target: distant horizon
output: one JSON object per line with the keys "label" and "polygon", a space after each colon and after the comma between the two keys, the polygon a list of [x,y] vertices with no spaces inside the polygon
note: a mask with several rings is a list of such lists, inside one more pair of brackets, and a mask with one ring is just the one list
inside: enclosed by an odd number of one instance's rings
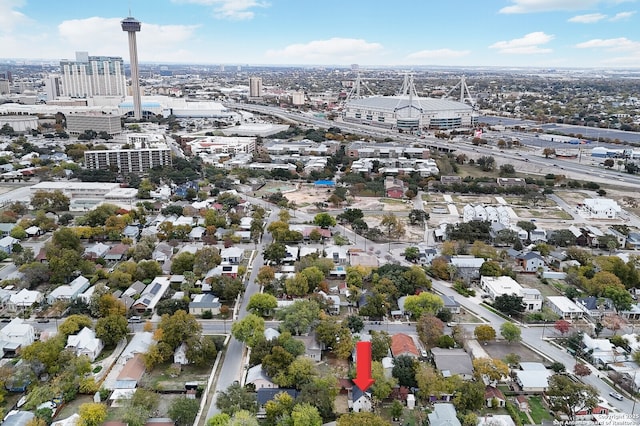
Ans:
{"label": "distant horizon", "polygon": [[[507,70],[511,69],[518,70],[574,70],[578,71],[582,70],[587,71],[591,70],[614,71],[635,71],[640,73],[640,64],[636,67],[598,67],[594,66],[588,67],[560,67],[548,67],[528,65],[514,66],[516,65],[414,65],[403,64],[397,65],[383,65],[357,64],[359,70],[389,69],[409,72],[413,69],[424,71],[431,69],[476,69]],[[155,61],[139,61],[139,65],[172,66],[199,66],[218,67],[222,66],[237,67],[301,68],[327,68],[344,69],[352,72],[351,65],[329,64],[284,64],[236,63],[211,63]],[[65,60],[76,60],[69,58],[52,59],[44,58],[0,58],[0,65],[5,64],[9,64],[14,61],[19,62],[31,63],[31,65],[37,66],[45,64],[59,65],[58,62]],[[131,66],[127,58],[123,57],[123,62],[127,67]],[[99,56],[97,55],[92,55],[90,51],[89,56]]]}
{"label": "distant horizon", "polygon": [[58,61],[50,58],[71,58],[76,51],[86,51],[95,56],[119,56],[129,61],[127,37],[119,22],[130,14],[141,22],[141,31],[137,34],[139,62],[153,64],[236,65],[322,67],[347,67],[354,63],[366,68],[467,67],[558,69],[640,69],[640,35],[637,30],[639,17],[633,0],[461,0],[454,2],[427,2],[423,0],[407,0],[401,3],[330,0],[315,2],[294,0],[114,0],[107,2],[27,0],[1,0],[0,5],[0,40],[4,57],[24,61]]}

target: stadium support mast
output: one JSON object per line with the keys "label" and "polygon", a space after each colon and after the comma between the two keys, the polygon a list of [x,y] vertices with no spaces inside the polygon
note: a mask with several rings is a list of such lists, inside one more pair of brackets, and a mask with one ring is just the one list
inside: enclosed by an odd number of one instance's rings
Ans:
{"label": "stadium support mast", "polygon": [[453,91],[460,87],[460,96],[459,101],[462,103],[468,102],[475,110],[476,106],[476,103],[474,99],[471,94],[467,84],[466,83],[466,79],[464,75],[462,75],[459,82],[442,98],[446,98],[450,96]]}

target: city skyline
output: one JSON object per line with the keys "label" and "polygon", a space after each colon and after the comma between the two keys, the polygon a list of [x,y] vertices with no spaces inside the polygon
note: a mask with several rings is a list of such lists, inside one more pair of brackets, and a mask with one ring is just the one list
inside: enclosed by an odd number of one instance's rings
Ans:
{"label": "city skyline", "polygon": [[142,22],[144,30],[138,34],[139,61],[147,63],[174,63],[246,65],[307,65],[348,66],[354,62],[363,66],[413,66],[587,68],[636,68],[640,66],[640,37],[634,39],[639,19],[636,0],[507,0],[430,2],[411,0],[402,3],[328,0],[321,2],[303,2],[295,0],[116,0],[108,2],[25,0],[0,0],[0,56],[4,59],[57,60],[72,58],[76,51],[87,51],[91,54],[128,57],[127,35],[120,29],[120,22],[129,13]]}

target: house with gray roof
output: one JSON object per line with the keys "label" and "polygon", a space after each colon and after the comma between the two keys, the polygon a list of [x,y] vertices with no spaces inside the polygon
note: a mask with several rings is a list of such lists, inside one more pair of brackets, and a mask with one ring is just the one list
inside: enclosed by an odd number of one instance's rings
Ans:
{"label": "house with gray roof", "polygon": [[458,375],[465,380],[469,380],[473,378],[473,370],[472,361],[470,355],[463,349],[458,348],[454,349],[447,349],[434,347],[430,350],[432,359],[437,369],[441,371],[442,375],[446,377]]}
{"label": "house with gray roof", "polygon": [[455,408],[453,404],[449,403],[438,403],[434,404],[432,412],[428,414],[429,424],[431,426],[461,426],[461,424],[457,417],[457,413]]}
{"label": "house with gray roof", "polygon": [[214,315],[218,315],[220,312],[220,308],[221,304],[218,298],[212,294],[208,293],[204,293],[202,294],[194,294],[192,300],[189,304],[189,313],[193,315],[202,315],[204,312],[209,311]]}
{"label": "house with gray roof", "polygon": [[88,279],[81,275],[80,275],[67,285],[62,285],[54,289],[47,297],[47,301],[50,305],[54,303],[59,300],[68,302],[76,299],[82,293],[89,288],[90,283]]}

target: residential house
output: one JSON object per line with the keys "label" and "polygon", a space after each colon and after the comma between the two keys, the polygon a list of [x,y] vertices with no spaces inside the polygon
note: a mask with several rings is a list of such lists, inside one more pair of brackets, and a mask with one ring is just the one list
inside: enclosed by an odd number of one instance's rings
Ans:
{"label": "residential house", "polygon": [[522,268],[524,272],[528,272],[533,273],[537,272],[541,268],[546,270],[546,263],[543,257],[539,253],[535,252],[527,252],[529,253],[524,253],[517,256],[516,259],[518,266]]}
{"label": "residential house", "polygon": [[285,244],[286,254],[282,262],[286,264],[290,264],[298,260],[299,250],[300,249],[296,246],[292,246],[286,245]]}
{"label": "residential house", "polygon": [[325,253],[325,257],[332,260],[335,264],[342,265],[347,264],[349,258],[348,253],[348,248],[345,246],[340,246],[330,245],[324,248]]}
{"label": "residential house", "polygon": [[578,319],[583,317],[584,311],[572,301],[568,298],[564,296],[548,296],[546,299],[546,303],[552,311],[558,315],[562,318],[568,320]]}
{"label": "residential house", "polygon": [[164,242],[159,242],[156,246],[152,254],[152,259],[160,263],[164,263],[165,261],[170,260],[173,254],[173,249],[168,243]]}
{"label": "residential house", "polygon": [[427,245],[422,243],[417,246],[419,252],[419,256],[418,263],[426,265],[430,265],[433,260],[438,256],[438,252],[435,248],[427,246]]}
{"label": "residential house", "polygon": [[163,297],[170,285],[169,278],[167,277],[156,277],[145,289],[138,300],[136,300],[132,306],[132,308],[139,312],[153,312],[157,304]]}
{"label": "residential house", "polygon": [[453,404],[449,403],[438,403],[434,404],[432,412],[428,414],[429,424],[431,426],[461,426],[461,424],[457,417],[457,413],[455,408]]}
{"label": "residential house", "polygon": [[431,358],[437,369],[440,370],[444,377],[448,377],[458,375],[464,380],[470,380],[473,376],[473,369],[471,357],[465,350],[460,348],[452,349],[447,349],[434,347],[430,349]]}
{"label": "residential house", "polygon": [[246,374],[245,385],[250,384],[254,386],[255,390],[266,388],[271,389],[280,387],[272,381],[266,374],[263,368],[261,363],[248,369]]}
{"label": "residential house", "polygon": [[491,408],[504,407],[506,403],[506,399],[504,395],[501,390],[495,387],[491,386],[486,386],[484,398],[486,407]]}
{"label": "residential house", "polygon": [[608,315],[612,315],[616,313],[616,311],[612,300],[608,298],[600,298],[593,296],[589,296],[587,297],[579,298],[575,300],[576,305],[582,309],[586,315],[595,320],[598,321],[604,316]]}
{"label": "residential house", "polygon": [[205,228],[201,226],[196,226],[190,231],[188,236],[190,241],[201,241],[206,232],[206,228]]}
{"label": "residential house", "polygon": [[99,242],[85,249],[84,254],[85,258],[96,260],[95,259],[103,258],[107,254],[110,249],[110,246]]}
{"label": "residential house", "polygon": [[227,247],[229,248],[224,248],[220,251],[220,255],[222,260],[222,263],[226,263],[234,265],[239,265],[243,258],[244,254],[244,249],[237,247]]}
{"label": "residential house", "polygon": [[2,426],[25,426],[31,423],[35,419],[35,415],[32,411],[12,410],[5,416],[2,422]]}
{"label": "residential house", "polygon": [[450,313],[455,314],[459,314],[461,310],[460,307],[461,307],[460,303],[456,301],[454,297],[442,294],[440,297],[443,301],[443,309],[448,310]]}
{"label": "residential house", "polygon": [[353,386],[350,392],[350,397],[348,400],[348,407],[354,412],[371,412],[373,407],[371,395],[369,392],[364,392],[357,386]]}
{"label": "residential house", "polygon": [[19,347],[25,347],[31,345],[35,340],[35,330],[33,326],[25,322],[22,318],[17,317],[12,319],[9,323],[0,330],[0,344],[11,343],[15,343]]}
{"label": "residential house", "polygon": [[9,236],[12,230],[16,225],[16,223],[0,223],[0,237],[4,237]]}
{"label": "residential house", "polygon": [[77,356],[86,355],[92,363],[95,360],[102,350],[104,345],[101,339],[97,338],[94,331],[88,327],[84,327],[77,335],[69,335],[67,339],[66,349],[72,350]]}
{"label": "residential house", "polygon": [[105,254],[103,258],[108,262],[118,262],[122,260],[124,256],[127,252],[131,246],[124,244],[120,243],[110,247],[109,251]]}
{"label": "residential house", "polygon": [[418,358],[420,353],[412,337],[406,334],[402,333],[398,333],[391,336],[391,352],[394,358],[396,358],[399,356],[408,356]]}
{"label": "residential house", "polygon": [[294,336],[295,339],[303,342],[305,346],[305,355],[315,361],[321,361],[322,353],[322,348],[321,344],[317,341],[315,333],[311,333],[310,335],[304,336]]}
{"label": "residential house", "polygon": [[485,259],[481,258],[476,258],[472,256],[452,256],[450,259],[450,264],[456,267],[456,271],[457,275],[466,280],[477,280],[480,276],[480,268],[485,261]]}
{"label": "residential house", "polygon": [[520,362],[520,370],[515,371],[516,377],[516,381],[522,392],[533,393],[541,393],[546,391],[548,387],[548,380],[553,374],[553,372],[546,369],[544,365],[540,363],[530,362]]}
{"label": "residential house", "polygon": [[136,332],[131,339],[128,345],[126,346],[121,355],[118,362],[120,363],[124,363],[135,357],[137,355],[141,355],[146,353],[154,341],[152,332]]}
{"label": "residential house", "polygon": [[32,238],[44,234],[43,230],[40,227],[33,225],[25,229],[25,232],[29,238]]}
{"label": "residential house", "polygon": [[88,279],[81,275],[80,275],[67,285],[62,285],[54,289],[47,297],[47,301],[50,305],[54,303],[59,300],[67,302],[73,301],[89,287],[90,283]]}
{"label": "residential house", "polygon": [[279,338],[280,334],[281,333],[277,330],[269,327],[265,329],[264,333],[263,333],[266,340],[269,341],[275,340]]}
{"label": "residential house", "polygon": [[126,361],[116,379],[116,384],[121,384],[128,388],[135,387],[139,381],[140,381],[146,370],[143,354],[137,353]]}
{"label": "residential house", "polygon": [[140,281],[137,281],[132,284],[119,296],[119,300],[123,302],[127,310],[131,308],[136,299],[141,295],[145,288],[145,284]]}
{"label": "residential house", "polygon": [[484,276],[480,280],[480,286],[485,293],[493,300],[502,295],[515,295],[521,297],[526,311],[541,311],[543,301],[542,296],[539,290],[530,288],[524,288],[517,282],[509,276],[500,276],[498,277]]}
{"label": "residential house", "polygon": [[606,369],[609,365],[621,360],[625,360],[627,355],[625,350],[619,347],[615,347],[608,339],[591,338],[586,332],[583,335],[582,345],[585,353],[589,353],[592,360],[592,364],[597,367]]}
{"label": "residential house", "polygon": [[16,312],[21,309],[23,310],[31,307],[35,304],[39,304],[44,300],[44,296],[40,291],[34,290],[28,290],[23,288],[18,292],[14,294],[10,295],[9,299],[6,306],[7,310],[12,312]]}
{"label": "residential house", "polygon": [[258,411],[256,415],[258,419],[262,419],[266,417],[266,412],[265,407],[268,402],[274,399],[277,394],[282,393],[288,393],[294,401],[300,393],[296,389],[282,388],[261,388],[257,389],[257,393],[256,398],[258,406]]}
{"label": "residential house", "polygon": [[529,403],[527,397],[523,395],[517,395],[516,398],[517,406],[520,411],[529,411],[530,409]]}
{"label": "residential house", "polygon": [[127,238],[130,238],[135,241],[139,237],[140,233],[140,229],[139,226],[133,225],[128,225],[124,228],[123,232],[123,236]]}
{"label": "residential house", "polygon": [[531,243],[535,244],[545,242],[547,242],[547,234],[546,230],[539,228],[537,228],[529,232],[529,238]]}
{"label": "residential house", "polygon": [[188,350],[187,343],[183,342],[175,349],[173,357],[174,361],[173,360],[174,364],[187,365],[189,364],[189,361],[187,357],[187,348]]}
{"label": "residential house", "polygon": [[400,199],[404,197],[405,189],[403,180],[395,179],[394,177],[388,176],[385,180],[384,184],[385,188],[385,195],[389,198]]}
{"label": "residential house", "polygon": [[604,198],[586,198],[580,206],[585,215],[586,216],[595,219],[616,219],[622,210],[618,203],[612,199]]}
{"label": "residential house", "polygon": [[506,414],[495,414],[491,413],[478,416],[478,422],[476,426],[516,426],[515,422],[510,415]]}
{"label": "residential house", "polygon": [[234,265],[225,263],[219,265],[208,271],[205,276],[205,280],[214,277],[225,276],[236,279],[238,275],[238,265]]}
{"label": "residential house", "polygon": [[194,294],[192,300],[189,304],[189,313],[192,315],[201,315],[205,312],[210,311],[214,315],[218,315],[220,312],[220,308],[221,304],[218,298],[212,294],[208,293],[203,294]]}
{"label": "residential house", "polygon": [[6,236],[0,239],[0,250],[1,250],[8,254],[11,254],[13,250],[13,246],[18,243],[19,243],[19,240],[10,236]]}

